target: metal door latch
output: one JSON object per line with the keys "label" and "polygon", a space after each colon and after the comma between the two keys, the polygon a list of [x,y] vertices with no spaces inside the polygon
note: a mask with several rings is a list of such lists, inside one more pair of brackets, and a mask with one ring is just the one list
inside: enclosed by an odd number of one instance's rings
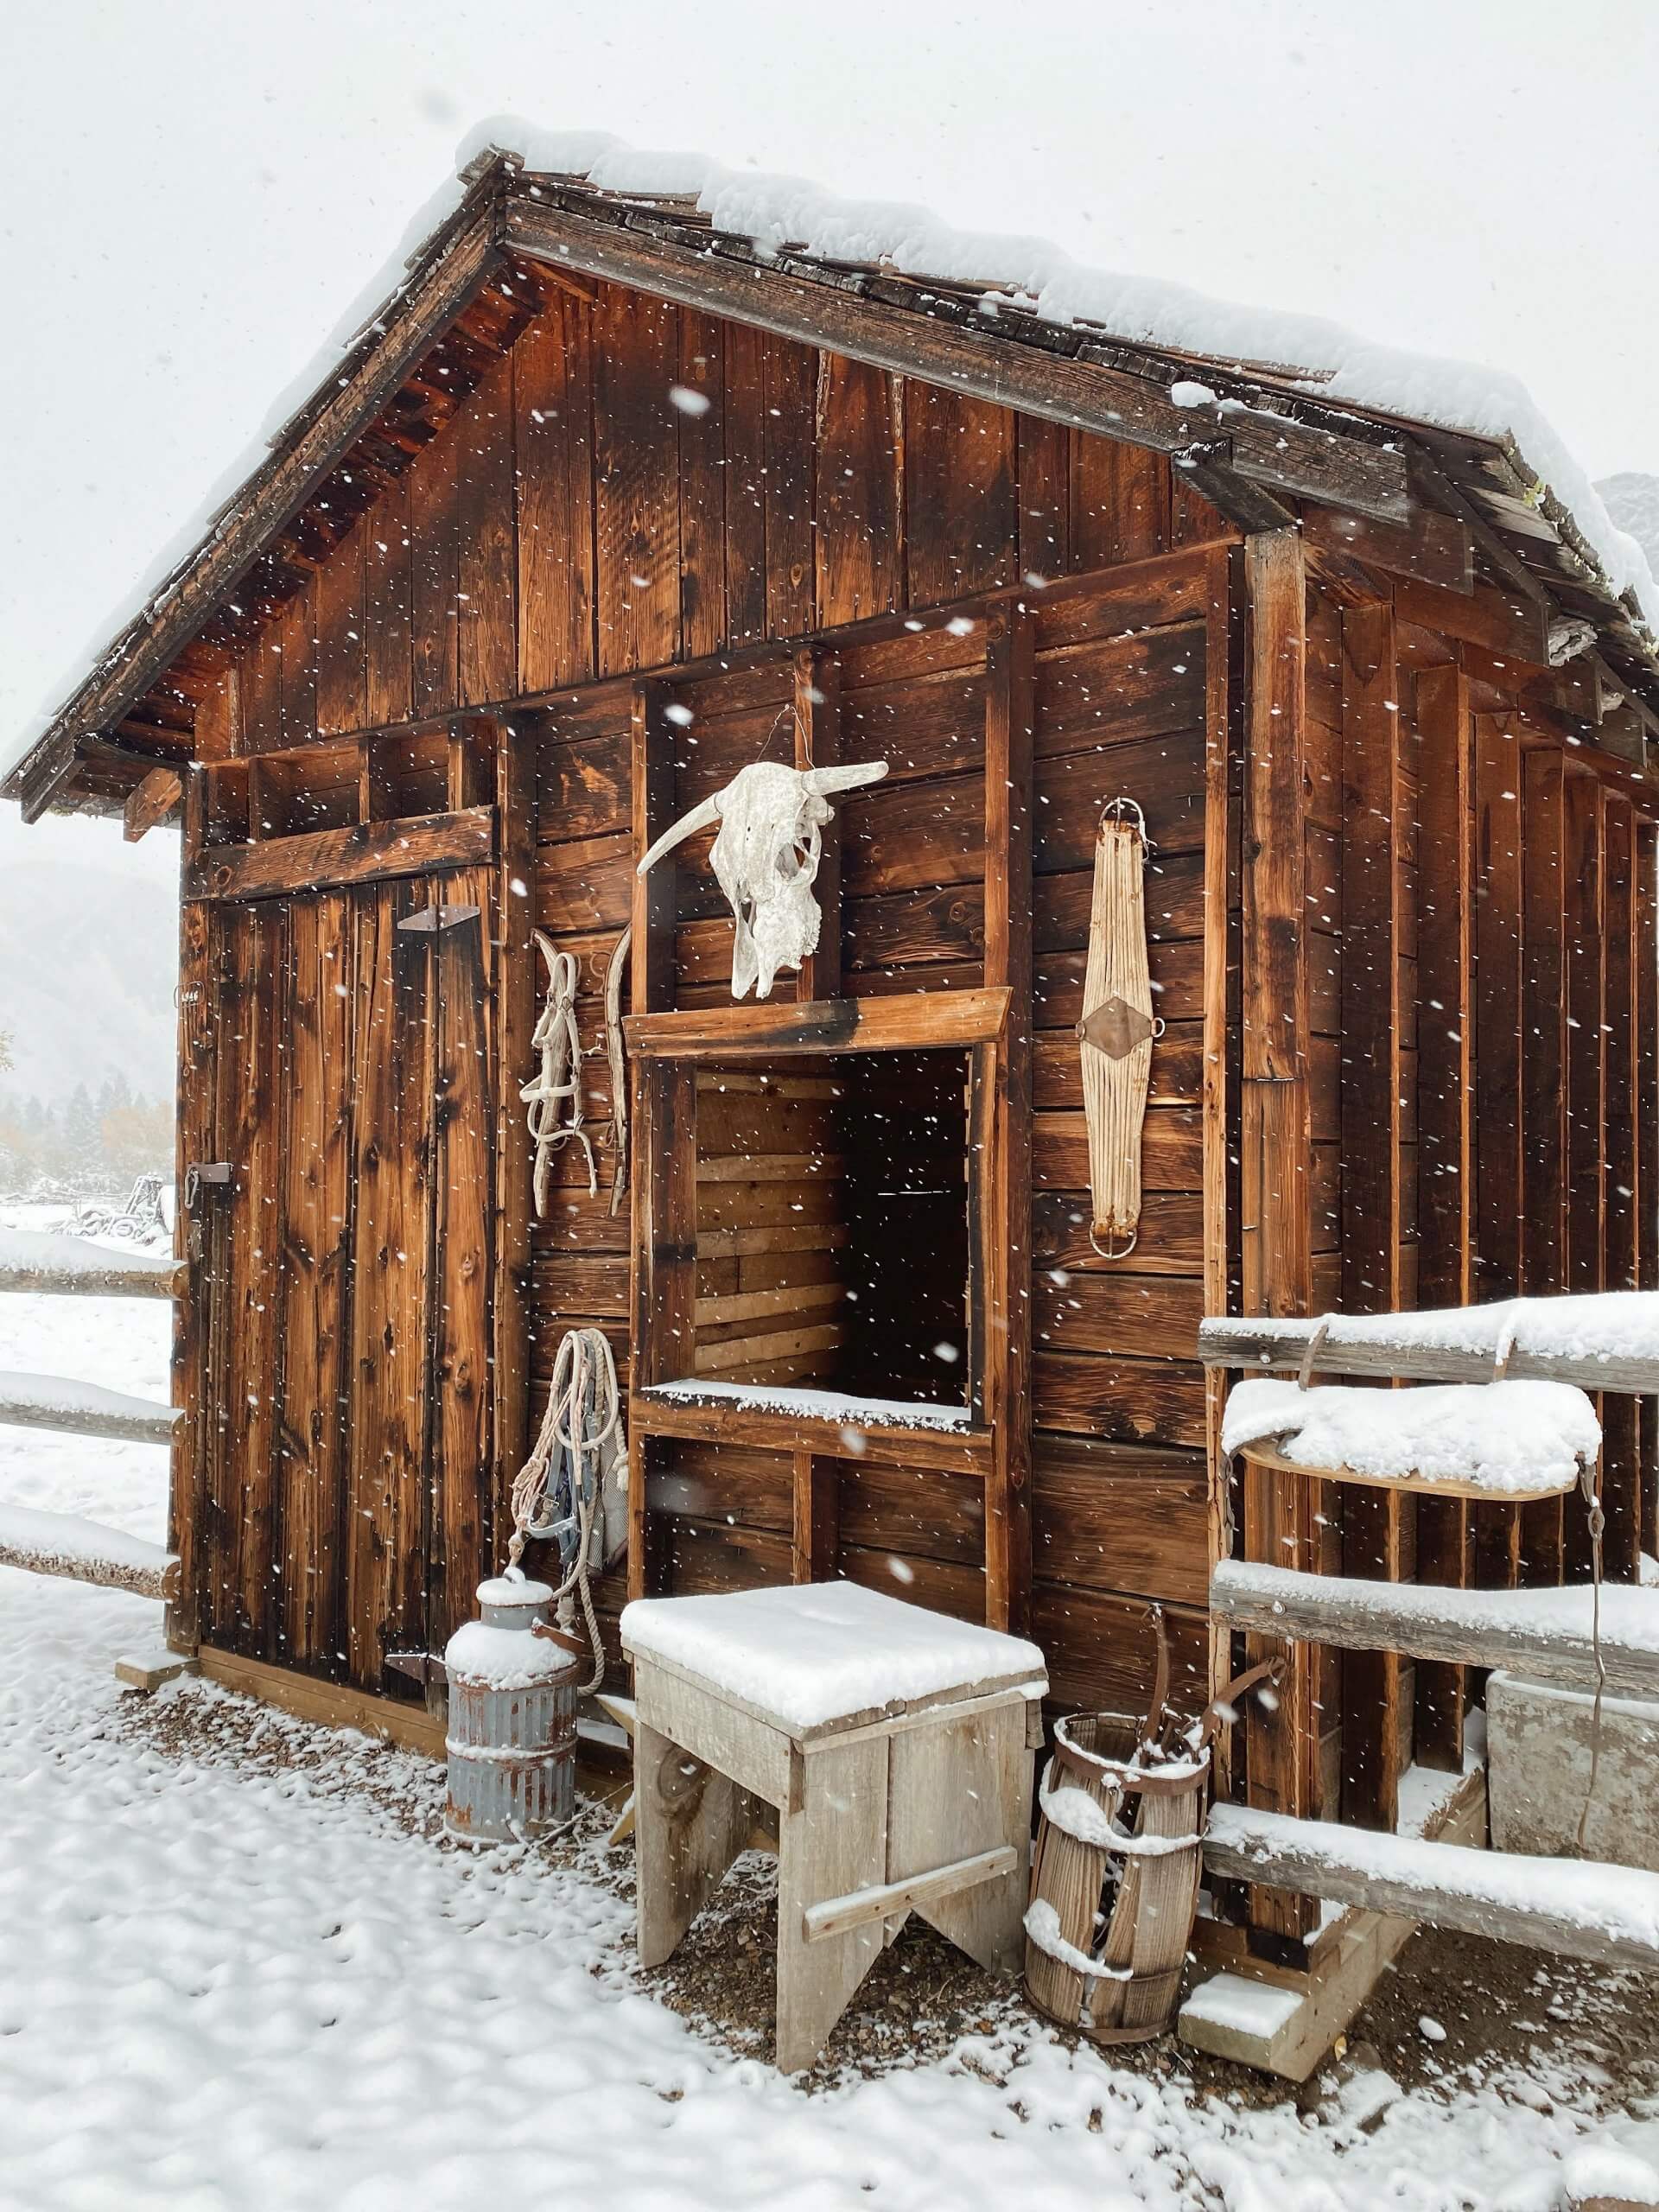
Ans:
{"label": "metal door latch", "polygon": [[234,1178],[232,1163],[194,1161],[187,1166],[184,1184],[183,1202],[187,1211],[194,1208],[201,1185],[228,1186]]}
{"label": "metal door latch", "polygon": [[480,910],[476,904],[441,904],[420,909],[398,921],[396,927],[400,931],[435,934],[440,931],[457,927],[478,917]]}

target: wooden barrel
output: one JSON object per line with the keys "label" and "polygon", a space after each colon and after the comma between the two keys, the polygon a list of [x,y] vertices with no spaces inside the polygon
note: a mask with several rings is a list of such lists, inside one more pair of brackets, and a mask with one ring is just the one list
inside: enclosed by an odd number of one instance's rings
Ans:
{"label": "wooden barrel", "polygon": [[1056,1724],[1054,1752],[1039,1784],[1040,1818],[1027,1916],[1026,1986],[1031,2003],[1047,2017],[1103,2044],[1149,2040],[1173,2026],[1200,1885],[1204,1816],[1210,1765],[1208,1742],[1190,1756],[1154,1764],[1136,1758],[1140,1725],[1115,1714],[1077,1715]]}

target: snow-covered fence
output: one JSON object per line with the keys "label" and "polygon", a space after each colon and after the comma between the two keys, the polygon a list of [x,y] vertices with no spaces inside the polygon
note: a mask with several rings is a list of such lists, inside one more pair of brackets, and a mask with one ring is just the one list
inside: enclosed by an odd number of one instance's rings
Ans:
{"label": "snow-covered fence", "polygon": [[0,1564],[125,1590],[165,1601],[175,1596],[179,1560],[159,1546],[78,1516],[0,1504]]}
{"label": "snow-covered fence", "polygon": [[7,1230],[0,1232],[0,1291],[103,1297],[177,1297],[184,1287],[185,1264],[169,1255],[115,1252],[69,1236],[47,1232]]}
{"label": "snow-covered fence", "polygon": [[1320,1319],[1208,1317],[1198,1328],[1198,1354],[1205,1365],[1247,1372],[1298,1370],[1316,1343],[1319,1374],[1366,1376],[1437,1383],[1486,1383],[1499,1368],[1510,1380],[1554,1380],[1592,1392],[1659,1395],[1659,1292],[1633,1291],[1520,1300],[1489,1305],[1371,1316],[1332,1314]]}
{"label": "snow-covered fence", "polygon": [[[1597,1682],[1596,1594],[1589,1586],[1488,1591],[1315,1575],[1253,1562],[1226,1560],[1217,1565],[1211,1583],[1211,1611],[1217,1623],[1268,1637],[1482,1667],[1519,1669],[1527,1677],[1587,1689]],[[1611,1694],[1659,1700],[1659,1590],[1607,1585],[1599,1592],[1599,1656],[1605,1668],[1605,1689]]]}
{"label": "snow-covered fence", "polygon": [[[180,1561],[162,1548],[79,1517],[0,1504],[0,1564],[115,1587],[167,1600],[174,1596]],[[177,1297],[183,1288],[184,1267],[170,1257],[117,1254],[64,1235],[8,1230],[0,1232],[0,1291],[65,1295]],[[0,1370],[0,1424],[43,1428],[103,1439],[170,1445],[181,1415],[175,1408],[78,1380]]]}

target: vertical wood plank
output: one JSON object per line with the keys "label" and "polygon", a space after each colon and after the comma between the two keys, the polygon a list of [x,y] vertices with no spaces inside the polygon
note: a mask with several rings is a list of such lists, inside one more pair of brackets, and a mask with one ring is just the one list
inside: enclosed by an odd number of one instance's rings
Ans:
{"label": "vertical wood plank", "polygon": [[460,425],[452,423],[413,463],[407,478],[411,558],[410,578],[412,633],[411,672],[413,710],[417,716],[448,712],[459,703],[459,488],[463,437]]}
{"label": "vertical wood plank", "polygon": [[458,628],[460,702],[464,705],[509,701],[516,691],[517,650],[512,358],[501,355],[485,373],[462,414],[458,555],[460,616]]}
{"label": "vertical wood plank", "polygon": [[832,353],[820,360],[817,408],[817,600],[820,623],[826,628],[895,608],[901,603],[905,555],[903,382],[886,372]]}
{"label": "vertical wood plank", "polygon": [[317,728],[322,734],[338,734],[359,729],[366,723],[365,594],[365,525],[361,518],[338,543],[317,577]]}
{"label": "vertical wood plank", "polygon": [[[1610,789],[1605,796],[1604,907],[1605,1288],[1614,1291],[1639,1287],[1640,1268],[1637,1212],[1637,1162],[1635,1119],[1637,1072],[1636,983],[1637,886],[1633,814],[1629,800]],[[1633,1583],[1639,1580],[1642,1544],[1642,1483],[1639,1457],[1639,1402],[1629,1395],[1608,1394],[1603,1399],[1602,1494],[1606,1517],[1603,1547],[1607,1579]]]}
{"label": "vertical wood plank", "polygon": [[1071,571],[1071,430],[1065,425],[1021,414],[1018,417],[1019,563],[1022,579],[1048,581],[1065,575]]}
{"label": "vertical wood plank", "polygon": [[724,328],[723,422],[726,485],[723,543],[727,633],[732,644],[753,641],[767,634],[766,506],[768,474],[766,459],[766,334],[750,326],[730,322]]}
{"label": "vertical wood plank", "polygon": [[[1203,965],[1203,1258],[1205,1311],[1223,1313],[1236,1302],[1230,1287],[1237,1213],[1235,1181],[1238,1147],[1232,1125],[1237,1102],[1229,1075],[1233,1025],[1230,1016],[1230,988],[1237,979],[1235,927],[1238,900],[1238,817],[1232,794],[1242,733],[1234,664],[1244,613],[1242,557],[1224,550],[1210,560],[1205,642],[1205,917]],[[1206,1370],[1207,1539],[1211,1570],[1230,1544],[1230,1471],[1220,1446],[1225,1378]],[[1217,1623],[1210,1633],[1211,1690],[1217,1693],[1231,1675],[1230,1634]],[[1223,1730],[1216,1757],[1217,1789],[1224,1797],[1231,1795],[1232,1732]]]}
{"label": "vertical wood plank", "polygon": [[1031,1570],[1030,1256],[1033,736],[1034,721],[1034,623],[1023,601],[1015,597],[997,606],[988,617],[986,650],[985,897],[985,982],[1010,991],[1009,1009],[996,1061],[985,1262],[988,1333],[982,1348],[985,1417],[993,1430],[993,1460],[986,1501],[987,1620],[991,1626],[1019,1630],[1028,1618]]}
{"label": "vertical wood plank", "polygon": [[[1388,601],[1346,607],[1342,616],[1342,1063],[1340,1094],[1342,1173],[1342,1302],[1345,1311],[1388,1313],[1402,1307],[1402,1014],[1399,988],[1401,927],[1398,845],[1403,823],[1393,609]],[[1396,1822],[1403,1671],[1396,1652],[1347,1652],[1342,1664],[1343,1815],[1354,1825],[1391,1831]],[[1349,1488],[1341,1498],[1343,1573],[1355,1579],[1398,1580],[1404,1563],[1403,1507],[1398,1494]]]}
{"label": "vertical wood plank", "polygon": [[590,308],[586,302],[560,292],[519,339],[513,350],[513,390],[518,482],[517,523],[519,691],[528,695],[578,682],[594,672],[594,474]]}
{"label": "vertical wood plank", "polygon": [[[1456,665],[1422,671],[1415,683],[1415,709],[1420,752],[1418,1162],[1419,1296],[1425,1306],[1468,1304],[1474,1294],[1474,821],[1472,724],[1466,675]],[[1420,1660],[1415,1671],[1415,1734],[1419,1762],[1442,1770],[1461,1771],[1467,1688],[1464,1668]],[[1417,1535],[1419,1578],[1427,1583],[1464,1587],[1469,1576],[1471,1516],[1465,1501],[1419,1498]]]}
{"label": "vertical wood plank", "polygon": [[[1637,1264],[1640,1288],[1659,1288],[1659,830],[1647,817],[1638,817],[1635,830],[1637,888],[1635,926],[1636,1084]],[[1640,1403],[1638,1439],[1642,1482],[1643,1548],[1651,1556],[1659,1555],[1659,1400],[1649,1396]]]}
{"label": "vertical wood plank", "polygon": [[408,720],[412,713],[413,680],[412,548],[410,521],[410,486],[404,476],[389,486],[365,519],[365,718],[370,727],[381,727]]}
{"label": "vertical wood plank", "polygon": [[727,639],[725,555],[726,470],[723,377],[723,322],[685,308],[679,316],[678,410],[681,651],[690,660],[712,655]]}
{"label": "vertical wood plank", "polygon": [[278,1648],[286,1662],[308,1671],[336,1675],[342,1647],[341,1577],[348,1471],[351,1099],[354,938],[347,900],[339,895],[296,900],[291,911],[283,1021],[289,1042],[289,1132],[283,1165],[280,1328],[284,1353],[280,1421],[282,1566]]}
{"label": "vertical wood plank", "polygon": [[835,1578],[838,1557],[838,1463],[802,1450],[791,1455],[791,1580],[798,1585],[828,1580]]}
{"label": "vertical wood plank", "polygon": [[1014,416],[1009,410],[967,397],[951,389],[906,379],[904,402],[906,603],[915,607],[938,604],[1012,583],[1018,556],[1019,512]]}
{"label": "vertical wood plank", "polygon": [[766,629],[775,639],[799,638],[829,620],[817,610],[815,511],[815,428],[820,358],[814,349],[767,334],[761,346],[765,435]]}
{"label": "vertical wood plank", "polygon": [[[1605,878],[1603,786],[1592,771],[1574,767],[1568,774],[1566,796],[1567,849],[1567,986],[1569,1020],[1567,1143],[1569,1185],[1567,1287],[1576,1293],[1594,1292],[1605,1288],[1605,1144],[1606,1007],[1604,979]],[[1587,1579],[1592,1565],[1587,1516],[1580,1502],[1573,1499],[1565,1510],[1567,1568],[1570,1579]],[[1604,1495],[1609,1455],[1603,1446]],[[1605,1427],[1607,1401],[1597,1400]]]}
{"label": "vertical wood plank", "polygon": [[280,747],[283,741],[281,693],[281,641],[276,626],[272,623],[259,632],[240,657],[241,747],[244,752],[254,755]]}
{"label": "vertical wood plank", "polygon": [[[210,1330],[217,1294],[213,1200],[205,1192],[193,1206],[185,1205],[186,1173],[191,1162],[219,1156],[215,1151],[215,1042],[219,1027],[217,910],[203,903],[181,905],[175,1187],[179,1193],[174,1256],[189,1262],[187,1292],[175,1303],[172,1352],[172,1402],[182,1410],[182,1420],[171,1449],[167,1545],[181,1559],[178,1593],[166,1612],[168,1641],[183,1649],[194,1646],[203,1632],[202,1589],[210,1542],[205,1511],[216,1434],[216,1404],[211,1394]],[[207,776],[198,768],[186,774],[184,793],[183,862],[199,848],[206,798]]]}
{"label": "vertical wood plank", "polygon": [[315,610],[315,580],[314,576],[284,607],[278,626],[282,702],[282,741],[289,747],[314,743],[317,730]]}
{"label": "vertical wood plank", "polygon": [[[677,906],[677,865],[674,853],[664,855],[646,875],[631,877],[630,1007],[633,1014],[660,1011],[672,1005],[674,994],[674,934]],[[633,858],[636,864],[673,819],[674,767],[659,688],[642,684],[634,690],[631,721],[631,804]]]}
{"label": "vertical wood plank", "polygon": [[[1245,542],[1245,575],[1250,626],[1243,800],[1241,983],[1243,1084],[1241,1175],[1243,1295],[1246,1313],[1290,1316],[1306,1313],[1311,1293],[1310,1123],[1306,1064],[1309,1032],[1303,798],[1306,758],[1306,575],[1300,535],[1287,531],[1256,535]],[[1300,1814],[1311,1808],[1316,1785],[1317,1735],[1311,1711],[1311,1669],[1306,1648],[1293,1646],[1276,1725],[1246,1724],[1250,1802]],[[1246,1555],[1286,1557],[1280,1539],[1307,1541],[1312,1484],[1255,1475],[1246,1479],[1243,1499]],[[1257,1886],[1250,1893],[1250,1923],[1264,1939],[1300,1939],[1313,1926],[1318,1908],[1309,1900]]]}
{"label": "vertical wood plank", "polygon": [[[1522,1147],[1524,1155],[1521,1264],[1522,1287],[1527,1295],[1551,1294],[1564,1290],[1567,1239],[1567,1062],[1568,1032],[1565,965],[1565,769],[1562,753],[1554,746],[1528,750],[1522,756]],[[1521,1509],[1522,1580],[1530,1586],[1554,1586],[1562,1580],[1564,1519],[1560,1498],[1535,1501]]]}
{"label": "vertical wood plank", "polygon": [[479,906],[479,917],[438,932],[435,940],[435,1068],[431,1088],[433,1120],[432,1356],[428,1394],[431,1412],[428,1490],[432,1525],[425,1549],[428,1648],[441,1651],[455,1628],[474,1613],[475,1588],[490,1569],[494,1527],[491,1293],[494,1279],[493,1135],[496,1073],[489,1034],[499,972],[494,955],[492,885],[484,869],[458,871],[442,888],[447,900]]}
{"label": "vertical wood plank", "polygon": [[[696,1258],[696,1075],[690,1062],[655,1059],[634,1063],[634,1170],[632,1179],[632,1388],[639,1390],[695,1372]],[[628,1580],[630,1597],[646,1594],[655,1583],[646,1503],[645,1465],[638,1421],[630,1421],[630,1526]]]}
{"label": "vertical wood plank", "polygon": [[431,1217],[430,933],[398,931],[397,923],[427,901],[426,885],[399,880],[356,894],[357,972],[353,1053],[358,1084],[352,1154],[356,1208],[353,1240],[351,1482],[346,1559],[346,1668],[351,1681],[365,1689],[397,1688],[401,1678],[386,1676],[384,1656],[391,1649],[423,1649],[426,1421],[430,1310],[427,1297]]}
{"label": "vertical wood plank", "polygon": [[598,663],[601,675],[658,666],[674,660],[679,653],[680,573],[677,415],[669,396],[678,370],[678,309],[636,292],[606,286],[593,310]]}
{"label": "vertical wood plank", "polygon": [[[839,709],[839,663],[831,656],[802,647],[793,656],[795,766],[801,769],[838,765],[840,758]],[[840,810],[822,831],[820,862],[814,889],[823,918],[818,946],[802,963],[796,985],[800,1001],[839,997],[842,990]]]}
{"label": "vertical wood plank", "polygon": [[536,1006],[533,895],[537,786],[535,741],[527,729],[510,722],[500,732],[496,766],[500,845],[495,893],[497,1004],[495,1185],[497,1217],[493,1331],[494,1349],[494,1500],[499,1522],[512,1481],[530,1450],[530,1270],[531,1262],[532,1153],[525,1139],[518,1086],[532,1071]]}
{"label": "vertical wood plank", "polygon": [[1166,457],[1132,443],[1075,432],[1071,440],[1072,465],[1071,534],[1073,568],[1083,570],[1148,557],[1168,550],[1170,525],[1170,470]]}
{"label": "vertical wood plank", "polygon": [[[1482,1302],[1513,1297],[1520,1288],[1521,1253],[1520,1197],[1524,1170],[1522,1129],[1522,763],[1519,739],[1503,716],[1484,714],[1475,716],[1478,875],[1476,1081],[1478,1124],[1477,1284]],[[1519,1518],[1516,1508],[1482,1505],[1475,1510],[1476,1580],[1480,1587],[1515,1586],[1519,1573]]]}
{"label": "vertical wood plank", "polygon": [[226,1372],[226,1542],[227,1605],[217,1625],[238,1651],[266,1658],[276,1652],[276,1571],[278,1559],[276,1422],[282,1387],[281,1341],[277,1325],[281,1237],[279,1209],[283,1128],[285,1026],[280,1007],[289,908],[272,901],[243,910],[232,933],[236,1016],[234,1034],[218,1040],[232,1069],[227,1137],[234,1179],[229,1193],[230,1352]]}

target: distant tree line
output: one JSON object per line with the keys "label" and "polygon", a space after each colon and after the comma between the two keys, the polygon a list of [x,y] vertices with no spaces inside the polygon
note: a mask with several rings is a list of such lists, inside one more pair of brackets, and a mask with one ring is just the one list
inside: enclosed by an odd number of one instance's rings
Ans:
{"label": "distant tree line", "polygon": [[173,1102],[135,1094],[124,1075],[110,1076],[95,1095],[83,1084],[66,1100],[49,1102],[0,1090],[0,1196],[53,1199],[98,1195],[124,1197],[133,1178],[143,1173],[159,1173],[171,1181],[174,1166],[175,1123]]}

